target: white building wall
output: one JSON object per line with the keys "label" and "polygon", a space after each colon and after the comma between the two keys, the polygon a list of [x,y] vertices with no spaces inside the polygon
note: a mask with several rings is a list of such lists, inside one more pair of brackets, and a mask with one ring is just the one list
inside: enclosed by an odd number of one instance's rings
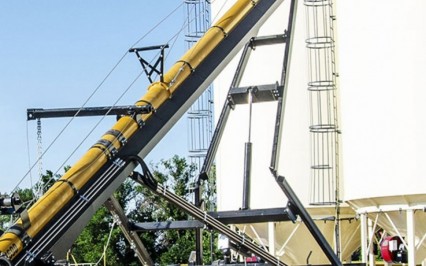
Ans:
{"label": "white building wall", "polygon": [[410,194],[424,194],[426,185],[425,172],[423,167],[426,156],[426,118],[425,91],[426,77],[425,73],[426,61],[426,19],[423,12],[426,8],[426,1],[392,1],[380,0],[372,1],[339,1],[337,5],[340,79],[341,95],[344,171],[346,200],[373,197]]}

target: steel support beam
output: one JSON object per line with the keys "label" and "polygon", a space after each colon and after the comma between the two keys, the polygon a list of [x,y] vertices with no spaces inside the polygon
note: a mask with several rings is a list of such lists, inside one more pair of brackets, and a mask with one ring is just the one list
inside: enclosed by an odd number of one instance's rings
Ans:
{"label": "steel support beam", "polygon": [[270,45],[286,43],[288,39],[288,34],[281,34],[277,35],[273,35],[265,36],[253,37],[250,41],[250,45],[253,49],[259,46]]}
{"label": "steel support beam", "polygon": [[294,192],[289,184],[283,176],[279,176],[274,173],[276,181],[289,200],[288,205],[291,210],[302,219],[308,229],[329,260],[334,266],[338,266],[342,265],[342,264],[325,238],[307,211]]}
{"label": "steel support beam", "polygon": [[[209,215],[221,222],[225,224],[242,224],[287,221],[291,221],[288,215],[288,208],[272,208],[270,209],[259,209],[251,210],[253,209],[232,211],[212,212],[208,212]],[[186,229],[203,228],[205,223],[195,220],[188,220],[186,221],[174,221],[154,222],[134,223],[130,222],[129,229],[136,231],[165,230],[176,229]]]}
{"label": "steel support beam", "polygon": [[289,221],[291,220],[288,215],[288,208],[272,208],[270,209],[253,209],[233,211],[209,212],[211,216],[225,224],[238,224],[259,223],[268,222]]}
{"label": "steel support beam", "polygon": [[367,218],[368,218],[366,213],[361,213],[363,214],[360,214],[361,236],[361,259],[362,263],[366,264],[368,259],[368,249],[367,251],[368,245],[368,241]]}
{"label": "steel support beam", "polygon": [[154,222],[136,223],[132,223],[130,224],[130,228],[135,231],[145,231],[166,230],[188,229],[203,228],[205,224],[197,220],[189,220],[187,221],[174,221]]}
{"label": "steel support beam", "polygon": [[368,250],[369,258],[369,266],[375,266],[375,262],[374,245],[374,234],[373,223],[371,219],[367,217],[368,232],[369,246]]}
{"label": "steel support beam", "polygon": [[149,254],[138,235],[133,229],[129,227],[129,221],[119,203],[115,197],[111,196],[105,203],[105,207],[109,210],[113,217],[119,220],[118,224],[125,237],[130,244],[131,247],[135,253],[136,257],[138,258],[142,265],[146,265],[150,266],[154,264]]}
{"label": "steel support beam", "polygon": [[408,209],[407,211],[406,209],[407,233],[407,243],[408,249],[407,247],[408,257],[408,266],[415,266],[416,264],[416,258],[415,237],[415,227],[414,210],[410,209]]}
{"label": "steel support beam", "polygon": [[50,118],[71,117],[96,116],[115,115],[119,116],[121,115],[144,114],[150,113],[153,109],[150,105],[140,106],[129,105],[127,106],[114,106],[92,107],[68,108],[55,108],[49,109],[37,108],[33,108],[27,109],[27,120],[33,120],[41,118]]}
{"label": "steel support beam", "polygon": [[233,105],[240,104],[248,104],[248,93],[251,93],[252,97],[252,103],[264,102],[269,101],[277,101],[279,96],[279,91],[283,91],[283,86],[279,86],[278,84],[267,84],[263,85],[260,85],[243,87],[239,87],[231,88],[229,95],[228,93],[228,98]]}
{"label": "steel support beam", "polygon": [[139,174],[135,173],[132,177],[135,181],[147,187],[157,195],[164,199],[165,199],[196,219],[202,222],[208,226],[212,229],[217,231],[222,234],[226,235],[229,239],[239,245],[245,249],[249,250],[269,263],[273,265],[282,266],[280,265],[287,265],[281,261],[273,256],[268,252],[261,248],[256,244],[249,241],[246,241],[245,237],[237,233],[232,230],[227,226],[219,221],[189,202],[182,198],[169,191],[164,187],[159,184],[152,184],[146,181],[145,177]]}
{"label": "steel support beam", "polygon": [[[195,192],[195,206],[201,207],[202,203],[201,198],[202,196],[201,185],[203,181],[208,179],[207,173],[210,172],[211,167],[213,162],[228,119],[230,112],[233,107],[228,98],[225,101],[225,102],[223,107],[214,132],[202,166],[200,172],[197,182],[197,186]],[[242,69],[245,69],[248,61],[249,55],[252,49],[248,49],[250,43],[246,43],[243,50],[242,55],[238,64],[237,69],[232,82],[229,90],[228,95],[233,87],[239,86],[242,76]],[[202,229],[196,229],[196,254],[197,262],[201,262],[202,254]]]}
{"label": "steel support beam", "polygon": [[280,150],[282,135],[282,131],[286,102],[288,86],[291,58],[291,53],[293,45],[293,33],[295,25],[295,16],[297,9],[297,0],[291,0],[288,23],[287,28],[285,35],[286,44],[284,52],[283,66],[281,76],[280,87],[278,92],[280,96],[278,100],[274,133],[271,158],[270,169],[276,171],[278,162],[279,162]]}

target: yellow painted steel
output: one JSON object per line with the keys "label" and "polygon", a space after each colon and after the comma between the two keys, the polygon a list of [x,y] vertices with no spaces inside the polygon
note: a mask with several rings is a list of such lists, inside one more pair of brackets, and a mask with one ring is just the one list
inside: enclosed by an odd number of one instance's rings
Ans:
{"label": "yellow painted steel", "polygon": [[217,23],[215,23],[214,27],[218,27],[223,29],[226,33],[231,31],[246,15],[259,1],[257,0],[242,0],[244,1],[239,1],[234,5],[219,19]]}
{"label": "yellow painted steel", "polygon": [[[149,103],[156,109],[168,100],[184,81],[226,36],[247,14],[255,5],[259,1],[247,0],[238,0],[213,27],[209,29],[201,39],[189,50],[185,54],[178,62],[176,62],[164,76],[164,82],[155,82],[150,85],[147,92],[135,105],[143,105]],[[75,195],[75,190],[69,185],[72,184],[78,190],[82,188],[100,169],[108,160],[108,152],[104,152],[101,148],[102,144],[98,142],[59,180],[68,182],[56,182],[28,211],[29,218],[31,223],[30,227],[26,231],[27,235],[31,238],[35,237]],[[11,232],[6,232],[0,238],[0,254],[12,260],[25,248],[23,242],[20,237]],[[119,131],[127,139],[131,137],[138,129],[138,123],[132,118],[127,116],[119,119],[112,129]],[[110,134],[104,134],[101,139],[111,142],[118,151],[122,145],[116,137]],[[144,114],[137,117],[145,121],[151,118],[152,114]],[[22,221],[18,220],[16,225],[22,227]]]}

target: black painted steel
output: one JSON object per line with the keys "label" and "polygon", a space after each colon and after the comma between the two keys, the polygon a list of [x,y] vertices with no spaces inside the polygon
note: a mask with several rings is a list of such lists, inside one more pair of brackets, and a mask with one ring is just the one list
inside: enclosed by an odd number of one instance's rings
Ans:
{"label": "black painted steel", "polygon": [[295,214],[299,215],[302,220],[329,260],[333,265],[338,266],[342,265],[342,264],[337,256],[315,223],[294,192],[289,184],[283,176],[274,175],[276,181],[289,200],[289,205],[291,209],[295,212]]}
{"label": "black painted steel", "polygon": [[250,91],[252,95],[252,102],[255,103],[271,101],[277,101],[280,95],[279,93],[283,90],[283,86],[279,86],[278,84],[264,84],[266,85],[261,85],[242,87],[238,87],[232,88],[229,94],[228,93],[228,98],[233,105],[242,104],[248,104],[247,95]]}
{"label": "black painted steel", "polygon": [[287,30],[285,32],[285,41],[286,43],[284,53],[283,66],[281,76],[280,86],[278,90],[280,97],[278,100],[278,104],[277,109],[273,143],[271,160],[270,169],[276,169],[279,158],[279,147],[281,146],[282,124],[282,118],[284,115],[285,110],[286,98],[288,87],[288,76],[290,69],[291,57],[291,53],[293,42],[293,33],[295,22],[295,16],[297,8],[297,0],[291,0],[290,6],[289,17],[287,26]]}
{"label": "black painted steel", "polygon": [[116,115],[146,114],[152,112],[153,108],[149,105],[139,106],[131,105],[126,106],[114,106],[92,107],[70,108],[54,108],[50,109],[36,108],[27,109],[27,120],[33,120],[41,118],[49,118],[72,117],[93,116]]}
{"label": "black painted steel", "polygon": [[139,236],[129,225],[129,221],[125,213],[117,199],[113,195],[105,202],[105,206],[110,212],[113,216],[115,218],[119,221],[118,224],[125,237],[133,248],[135,255],[139,260],[142,265],[152,266],[154,263],[151,258],[146,248],[142,242]]}
{"label": "black painted steel", "polygon": [[[14,261],[16,265],[22,265],[33,258],[42,256],[51,249],[56,257],[61,257],[67,250],[98,208],[109,198],[136,166],[135,162],[127,162],[122,164],[118,158],[126,158],[136,154],[143,158],[148,154],[208,86],[220,71],[256,31],[256,27],[267,18],[264,16],[282,1],[263,0],[265,1],[258,1],[256,5],[227,36],[208,56],[186,80],[182,82],[180,89],[176,90],[172,98],[166,102],[145,122],[144,126],[134,133],[127,143],[116,155],[117,160],[111,160],[104,165],[79,192],[81,192],[49,222],[49,224],[34,237],[30,247],[25,249]],[[236,238],[241,242],[241,238],[237,234]],[[223,223],[217,226],[223,227]]]}
{"label": "black painted steel", "polygon": [[166,230],[187,229],[203,228],[205,224],[197,220],[189,220],[187,221],[170,221],[154,222],[134,223],[130,223],[130,227],[132,231],[147,231]]}
{"label": "black painted steel", "polygon": [[[258,245],[250,241],[247,241],[244,236],[242,236],[232,230],[226,225],[215,219],[207,213],[199,209],[199,208],[180,197],[169,191],[164,187],[159,184],[155,188],[148,186],[154,193],[170,202],[190,215],[205,224],[209,227],[227,236],[231,240],[235,242],[244,248],[249,250],[269,263],[279,266],[282,265],[287,265],[281,261],[268,252]],[[138,174],[134,180],[142,185],[146,185],[144,181],[140,177]]]}
{"label": "black painted steel", "polygon": [[227,211],[213,212],[209,212],[209,215],[225,224],[242,224],[270,222],[291,221],[288,215],[288,208],[270,208],[268,209],[257,209],[243,210]]}
{"label": "black painted steel", "polygon": [[265,36],[253,37],[250,41],[250,46],[253,48],[255,48],[259,46],[270,45],[286,43],[288,38],[287,34],[280,34],[278,35],[273,35]]}
{"label": "black painted steel", "polygon": [[250,204],[251,186],[250,187],[251,181],[251,176],[252,156],[252,143],[250,142],[246,142],[245,145],[244,167],[243,184],[243,191],[242,210],[246,210],[250,208]]}
{"label": "black painted steel", "polygon": [[[169,48],[169,44],[163,44],[165,45],[146,46],[148,47],[133,48],[129,49],[129,52],[134,52],[136,55],[147,77],[151,83],[154,81],[152,77],[154,73],[159,75],[160,77],[160,81],[163,82],[164,72],[164,49]],[[160,54],[156,61],[152,64],[144,59],[142,57],[139,52],[145,51],[149,51],[151,50],[160,50]],[[159,70],[158,68],[159,65]]]}

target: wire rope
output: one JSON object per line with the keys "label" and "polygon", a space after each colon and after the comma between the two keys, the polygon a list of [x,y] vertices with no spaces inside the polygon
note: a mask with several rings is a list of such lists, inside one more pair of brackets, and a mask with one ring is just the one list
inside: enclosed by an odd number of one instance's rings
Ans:
{"label": "wire rope", "polygon": [[17,190],[19,186],[35,166],[43,156],[47,153],[69,126],[73,120],[77,117],[80,112],[93,97],[115,70],[118,66],[124,59],[127,54],[127,51],[118,61],[106,76],[84,102],[74,116],[70,118],[66,125],[63,127],[46,149],[42,154],[30,168],[21,179],[18,183],[18,184],[13,190],[13,192]]}
{"label": "wire rope", "polygon": [[[13,191],[16,191],[25,178],[30,174],[32,170],[39,162],[44,155],[50,150],[53,145],[65,131],[69,126],[74,119],[93,97],[96,93],[103,85],[122,62],[128,53],[126,49],[126,51],[120,58],[117,62],[95,89],[82,105],[77,112],[68,122],[40,156],[29,169],[26,173],[21,179],[16,186]],[[88,138],[105,118],[107,114],[111,111],[111,109],[102,117],[99,120],[92,128],[89,132],[71,153],[65,160],[48,181],[44,185],[40,190],[43,191],[47,188],[48,184],[57,176],[59,172],[66,164],[69,160],[77,151]],[[155,29],[165,21],[182,6],[182,3],[170,13],[134,43],[132,46],[134,46],[140,42],[144,39]],[[143,73],[141,70],[126,89],[117,99],[111,107],[112,109],[118,103],[136,82],[141,76]],[[180,32],[184,29],[185,25],[183,25],[181,29],[176,34],[172,36],[169,40],[170,41],[174,39],[173,43],[171,47],[175,44]],[[35,196],[27,206],[29,206],[38,199]],[[170,49],[166,56],[167,57],[170,53]],[[28,153],[29,155],[29,147],[27,147]],[[88,164],[85,168],[90,167]],[[33,187],[33,184],[30,185]]]}
{"label": "wire rope", "polygon": [[104,246],[104,250],[102,254],[102,255],[96,263],[95,266],[99,264],[103,258],[106,258],[106,255],[107,249],[109,245],[112,235],[112,234],[116,223],[115,218],[111,226],[111,229],[108,236],[106,244]]}
{"label": "wire rope", "polygon": [[[57,170],[56,169],[55,175],[63,168],[68,161],[82,145],[87,139],[94,131],[106,117],[113,107],[117,105],[117,104],[127,93],[133,86],[136,82],[142,75],[145,72],[141,71],[133,80],[123,93],[119,96],[111,107],[106,114],[102,116],[99,120],[93,127],[90,131],[77,146],[62,164]],[[170,42],[173,38],[175,39],[172,45],[171,46],[172,49],[179,35],[179,32],[176,34],[171,38],[169,40]],[[133,46],[139,42],[144,38],[140,38]],[[177,8],[172,11],[172,13],[176,12]],[[158,27],[161,23],[159,23],[154,27]],[[166,57],[169,55],[170,51],[169,49],[169,53],[167,53]],[[161,22],[165,21],[165,19],[164,18]],[[149,34],[145,34],[145,36],[143,37],[145,37]],[[167,17],[171,16],[169,14]],[[153,30],[149,31],[150,32]]]}
{"label": "wire rope", "polygon": [[[75,118],[100,89],[110,77],[117,68],[122,62],[129,52],[126,50],[109,72],[107,74],[83,103],[80,107],[76,114],[72,117],[71,117],[67,123],[60,131],[48,146],[42,153],[36,161],[30,166],[28,170],[24,175],[18,182],[18,183],[12,191],[12,193],[18,190],[19,187],[28,175],[30,175],[33,168],[38,164],[41,159],[51,148],[55,144],[59,138],[66,130]],[[167,15],[146,33],[135,42],[132,46],[134,46],[140,42],[144,39],[153,31],[179,9],[184,3],[181,3],[170,13]],[[65,165],[67,161],[72,155],[67,158],[67,160],[62,164],[61,169]],[[136,79],[140,77],[142,73],[139,73]],[[90,131],[89,136],[93,132],[94,128]],[[61,170],[59,169],[54,173],[56,174]],[[119,99],[121,99],[124,95],[122,94]],[[83,141],[88,138],[88,136],[86,136]],[[95,126],[99,125],[99,121]],[[133,84],[135,83],[135,79],[132,83]],[[74,154],[76,150],[71,153]],[[29,148],[27,149],[29,154]],[[126,92],[130,89],[128,88]],[[117,100],[115,104],[119,101]]]}
{"label": "wire rope", "polygon": [[27,159],[29,171],[30,183],[32,196],[34,197],[33,184],[33,179],[31,169],[31,161],[30,148],[29,135],[29,131],[28,122],[27,120],[26,127],[26,137],[27,155]]}
{"label": "wire rope", "polygon": [[[30,168],[24,177],[20,181],[18,185],[13,189],[16,190],[20,184],[29,173],[30,175],[32,170],[40,159],[45,153],[49,151],[52,146],[63,133],[80,111],[102,86],[123,60],[127,54],[127,50],[126,52],[119,60],[112,69],[97,87],[94,91],[84,103],[80,108],[78,112],[73,116],[61,131],[47,148],[38,159]],[[71,157],[85,141],[99,124],[102,122],[106,115],[101,118],[98,122],[80,143],[57,170],[52,176],[51,178],[41,190],[46,189],[47,184],[54,178],[58,175],[57,174]],[[143,73],[142,70],[116,101],[112,107],[116,105],[119,100],[124,96],[135,83]],[[185,25],[183,25],[179,32],[172,37],[169,41],[174,39],[172,48],[176,42],[178,36],[180,32],[184,29]],[[141,41],[145,37],[149,34],[147,33],[141,38],[137,40],[134,44],[135,45]],[[30,204],[36,200],[34,197]],[[172,12],[174,13],[179,8],[177,8]],[[159,23],[155,26],[157,27],[162,23]],[[29,153],[29,143],[28,145],[28,155]],[[165,21],[164,18],[161,22]],[[149,32],[152,32],[152,28]],[[85,167],[91,167],[89,165]]]}
{"label": "wire rope", "polygon": [[[105,118],[111,110],[110,108],[106,115],[102,116],[96,124],[92,128],[89,132],[65,160],[52,176],[45,184],[41,189],[43,192],[47,187],[51,180],[55,178],[59,172],[66,164],[69,160],[88,138]],[[142,75],[144,71],[141,71],[134,79],[126,89],[117,99],[111,107],[112,109],[118,103]],[[96,93],[107,79],[123,60],[127,54],[127,50],[126,52],[120,59],[113,68],[97,87],[94,92],[90,95],[90,98]],[[60,133],[49,146],[41,156],[39,159],[48,151],[53,144],[65,130],[69,125],[73,119],[77,116],[80,111],[87,103],[90,99],[87,99],[84,104],[80,107],[79,111],[74,115]],[[179,35],[183,30],[188,22],[186,21],[178,32],[172,36],[169,40],[169,42],[173,40],[171,48],[173,48]],[[182,4],[176,8],[164,19],[159,23],[154,26],[157,27],[175,12]],[[143,40],[154,29],[152,29],[141,38],[136,41],[133,46]],[[29,171],[31,173],[32,168],[37,164],[38,160],[34,164]],[[37,199],[33,197],[33,200],[29,203],[31,204]],[[166,58],[170,54],[171,50],[166,54]],[[86,168],[90,167],[90,164],[84,167]]]}
{"label": "wire rope", "polygon": [[[94,125],[90,131],[77,146],[62,164],[57,170],[56,169],[55,175],[63,168],[68,161],[82,145],[87,139],[94,131],[106,117],[113,107],[115,107],[118,103],[128,92],[138,80],[142,75],[145,72],[141,71],[140,71],[130,84],[116,100],[106,114],[101,117],[100,118],[96,124]],[[179,34],[179,32],[169,39],[170,42],[173,38],[175,39],[171,47],[173,47]],[[139,42],[144,38],[140,38],[133,46]],[[177,12],[175,11],[179,8],[176,8],[172,11],[172,13]],[[162,23],[157,23],[155,27],[157,27]],[[160,22],[163,22],[167,19],[164,19]],[[145,34],[144,37],[148,36],[148,34]],[[170,13],[166,18],[170,17]],[[170,52],[165,56],[167,57]],[[152,30],[148,31],[152,33]],[[183,4],[178,6],[179,7]]]}
{"label": "wire rope", "polygon": [[[84,197],[78,197],[72,208],[66,209],[64,213],[56,219],[54,220],[54,224],[50,227],[48,227],[44,236],[40,241],[36,241],[27,251],[29,254],[33,254],[33,257],[39,256],[42,251],[47,247],[53,243],[54,239],[58,239],[62,230],[72,222],[81,212],[83,210],[90,204],[89,201],[93,200],[96,195],[105,189],[105,185],[123,166],[123,161],[118,159],[115,160],[116,163],[111,165],[93,184],[84,194]],[[22,256],[20,260],[26,260],[26,256]],[[16,263],[18,264],[21,262],[19,261]]]}

